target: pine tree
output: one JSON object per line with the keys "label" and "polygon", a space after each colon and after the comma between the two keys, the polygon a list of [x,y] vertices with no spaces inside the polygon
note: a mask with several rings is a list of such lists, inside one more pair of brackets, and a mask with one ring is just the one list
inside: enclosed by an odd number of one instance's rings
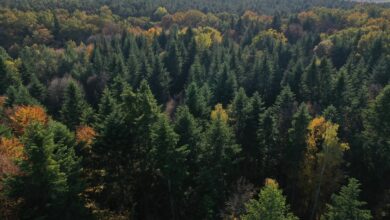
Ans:
{"label": "pine tree", "polygon": [[332,195],[332,203],[327,205],[327,210],[324,215],[323,219],[326,220],[368,220],[373,219],[369,210],[362,209],[362,206],[366,205],[366,203],[359,200],[359,195],[361,191],[360,187],[360,183],[355,178],[350,178],[347,185],[342,187],[338,195]]}
{"label": "pine tree", "polygon": [[283,195],[281,190],[280,190],[276,181],[271,179],[267,179],[264,187],[260,191],[258,200],[253,199],[246,203],[246,214],[242,215],[240,219],[247,220],[255,220],[259,219],[270,220],[298,220],[298,218],[294,216],[294,214],[290,212],[289,207],[286,201],[286,199]]}

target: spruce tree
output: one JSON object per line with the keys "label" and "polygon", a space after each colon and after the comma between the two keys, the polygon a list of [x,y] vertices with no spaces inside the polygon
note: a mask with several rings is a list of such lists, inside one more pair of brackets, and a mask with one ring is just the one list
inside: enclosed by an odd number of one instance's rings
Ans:
{"label": "spruce tree", "polygon": [[332,195],[332,203],[327,205],[327,210],[322,218],[325,220],[368,220],[372,219],[370,211],[362,208],[367,204],[359,200],[359,195],[361,191],[359,181],[353,178],[350,178],[347,185],[342,187],[339,193]]}
{"label": "spruce tree", "polygon": [[228,117],[226,111],[223,109],[221,104],[218,104],[212,114],[212,118],[211,123],[206,132],[205,137],[205,144],[201,160],[202,166],[202,170],[199,177],[202,198],[201,201],[202,206],[200,212],[207,218],[216,218],[218,214],[218,211],[222,206],[228,195],[229,185],[238,179],[238,172],[239,152],[241,151],[241,147],[235,143],[233,130],[227,124]]}
{"label": "spruce tree", "polygon": [[86,115],[88,106],[84,99],[82,92],[80,88],[76,83],[71,81],[68,85],[65,91],[64,96],[64,100],[60,111],[61,117],[61,119],[64,123],[66,125],[71,129],[73,130],[83,122],[83,119],[89,115]]}
{"label": "spruce tree", "polygon": [[67,181],[67,177],[65,173],[61,172],[59,163],[54,159],[53,150],[56,147],[53,140],[53,135],[40,124],[32,124],[25,132],[23,139],[25,149],[26,159],[19,162],[19,167],[23,175],[11,177],[8,179],[6,184],[8,196],[12,198],[21,198],[23,201],[20,214],[22,219],[63,219],[66,208],[66,197],[69,192],[69,187]]}
{"label": "spruce tree", "polygon": [[246,213],[240,219],[247,220],[255,220],[259,219],[270,220],[298,220],[298,218],[291,212],[289,207],[286,201],[286,199],[283,195],[281,189],[279,189],[278,184],[275,180],[267,179],[264,187],[260,191],[258,196],[258,200],[252,199],[246,203]]}

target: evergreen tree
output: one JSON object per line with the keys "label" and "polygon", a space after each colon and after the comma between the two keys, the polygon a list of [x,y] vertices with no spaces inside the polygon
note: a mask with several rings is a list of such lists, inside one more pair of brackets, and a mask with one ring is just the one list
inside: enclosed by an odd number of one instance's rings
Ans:
{"label": "evergreen tree", "polygon": [[82,123],[84,119],[86,119],[88,111],[87,111],[89,107],[88,106],[83,97],[82,91],[81,90],[78,85],[74,82],[70,82],[65,90],[64,99],[60,112],[61,114],[61,119],[64,123],[66,125],[71,129],[74,129]]}
{"label": "evergreen tree", "polygon": [[202,196],[200,213],[207,218],[216,218],[218,214],[218,210],[223,206],[228,194],[229,185],[238,179],[238,171],[239,153],[241,150],[240,146],[235,143],[233,130],[227,124],[228,117],[226,112],[220,103],[211,114],[211,123],[206,132],[205,136],[205,145],[202,154],[201,162],[202,168],[199,178],[200,192]]}
{"label": "evergreen tree", "polygon": [[46,88],[38,79],[35,75],[33,75],[31,81],[31,82],[28,87],[29,88],[29,92],[31,95],[33,97],[41,102],[44,102],[46,97]]}
{"label": "evergreen tree", "polygon": [[34,105],[38,104],[38,101],[31,96],[28,90],[25,86],[21,85],[17,85],[19,86],[12,86],[8,87],[6,94],[7,97],[5,105],[9,107],[11,106],[20,105]]}
{"label": "evergreen tree", "polygon": [[373,219],[369,210],[362,209],[362,206],[366,205],[366,203],[358,200],[359,199],[359,195],[361,191],[360,187],[360,183],[354,178],[350,178],[348,181],[348,185],[342,187],[338,195],[332,195],[332,204],[327,204],[327,210],[324,216],[323,220],[368,220]]}
{"label": "evergreen tree", "polygon": [[252,199],[246,204],[246,213],[240,219],[247,220],[255,220],[259,219],[272,220],[297,220],[298,218],[293,215],[290,211],[285,198],[282,194],[282,190],[280,190],[276,181],[271,179],[267,179],[264,187],[260,191],[258,200]]}
{"label": "evergreen tree", "polygon": [[303,161],[306,145],[306,138],[308,131],[308,126],[311,120],[311,117],[308,112],[307,106],[303,102],[299,107],[296,113],[294,113],[291,127],[288,131],[289,140],[285,155],[287,176],[288,184],[288,193],[289,193],[292,205],[295,205],[295,200],[297,199],[298,189],[297,190],[298,179],[297,174]]}
{"label": "evergreen tree", "polygon": [[257,134],[258,142],[258,146],[260,153],[259,157],[261,161],[261,166],[262,170],[258,172],[261,173],[263,177],[266,176],[270,176],[277,175],[278,171],[278,166],[282,156],[280,151],[277,146],[278,136],[278,132],[276,124],[276,120],[273,116],[272,111],[269,107],[265,112],[259,115],[259,124]]}
{"label": "evergreen tree", "polygon": [[[163,202],[160,204],[169,204],[170,216],[171,219],[176,219],[184,198],[184,183],[187,173],[187,168],[185,165],[186,158],[188,153],[188,148],[186,145],[182,146],[177,145],[179,138],[170,125],[166,116],[162,114],[152,129],[151,136],[153,148],[152,152],[153,158],[156,162],[155,172],[161,172],[161,181],[165,192],[161,198],[166,198],[168,202]],[[165,214],[165,208],[160,211]],[[154,200],[157,205],[158,201]],[[164,216],[161,213],[160,216]]]}
{"label": "evergreen tree", "polygon": [[216,102],[221,103],[225,106],[230,103],[233,99],[235,95],[237,88],[237,83],[235,74],[230,70],[227,64],[224,64],[223,67],[222,71],[218,76],[217,84],[215,90],[215,100]]}
{"label": "evergreen tree", "polygon": [[67,177],[65,173],[61,172],[59,163],[54,160],[53,153],[55,146],[53,139],[53,134],[48,131],[41,124],[32,124],[25,132],[23,141],[25,145],[26,160],[19,161],[19,168],[24,175],[10,177],[7,182],[7,193],[12,198],[19,198],[23,199],[21,210],[21,218],[26,219],[44,219],[63,218],[66,210],[66,196],[69,191],[69,187],[67,183]]}
{"label": "evergreen tree", "polygon": [[185,82],[185,79],[183,79],[182,69],[183,63],[182,57],[177,44],[176,42],[170,42],[167,55],[165,58],[165,66],[170,74],[170,78],[172,78],[173,79],[171,91],[171,94],[176,94],[180,92]]}
{"label": "evergreen tree", "polygon": [[204,94],[202,94],[201,88],[198,87],[195,83],[191,83],[188,87],[186,91],[186,97],[185,102],[187,106],[188,106],[191,113],[196,117],[201,117],[199,118],[205,117],[209,113],[207,100],[204,99],[206,98]]}
{"label": "evergreen tree", "polygon": [[170,93],[169,92],[171,80],[169,74],[164,67],[163,64],[158,56],[156,56],[154,60],[154,62],[152,74],[150,80],[149,79],[151,89],[156,98],[159,104],[160,103],[164,103],[168,101]]}
{"label": "evergreen tree", "polygon": [[6,91],[9,85],[9,81],[8,74],[5,64],[5,61],[3,57],[1,55],[0,58],[0,95],[3,95]]}

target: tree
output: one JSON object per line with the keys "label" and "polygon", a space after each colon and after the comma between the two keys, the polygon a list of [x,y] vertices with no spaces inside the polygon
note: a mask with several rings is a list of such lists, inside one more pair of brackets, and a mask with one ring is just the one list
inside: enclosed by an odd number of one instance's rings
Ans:
{"label": "tree", "polygon": [[70,82],[65,91],[64,98],[64,100],[60,111],[61,115],[61,119],[64,123],[66,125],[71,129],[73,130],[79,125],[86,119],[88,115],[87,116],[89,106],[88,106],[83,97],[82,92],[78,85],[74,82]]}
{"label": "tree", "polygon": [[236,136],[237,143],[239,143],[242,147],[242,155],[246,160],[242,160],[241,167],[243,171],[243,175],[250,180],[255,180],[259,178],[260,171],[261,167],[261,152],[258,146],[257,132],[259,125],[259,115],[263,113],[264,111],[263,103],[261,97],[256,93],[250,98],[247,97],[243,88],[240,88],[235,97],[232,103],[231,108],[231,120]]}
{"label": "tree", "polygon": [[25,129],[31,124],[35,122],[37,122],[43,124],[47,124],[48,120],[48,117],[45,111],[42,107],[38,106],[16,106],[13,110],[12,114],[9,115],[10,127],[13,128],[13,129],[15,133],[20,135],[24,133]]}
{"label": "tree", "polygon": [[287,191],[288,192],[293,206],[295,205],[295,200],[297,197],[298,191],[297,187],[298,181],[298,176],[299,170],[303,161],[306,145],[306,138],[308,131],[308,126],[311,120],[311,117],[308,112],[307,106],[303,102],[299,107],[297,111],[293,116],[291,127],[288,131],[288,145],[285,154],[286,163],[287,179],[288,182]]}
{"label": "tree", "polygon": [[191,83],[188,87],[186,91],[186,97],[185,102],[189,109],[192,114],[196,117],[206,117],[207,114],[209,114],[209,109],[208,105],[207,100],[204,94],[202,94],[202,89],[198,87],[195,83]]}
{"label": "tree", "polygon": [[183,78],[182,69],[183,63],[182,56],[179,50],[179,48],[176,42],[171,42],[169,46],[168,52],[165,58],[164,63],[167,70],[170,74],[170,78],[174,79],[173,80],[171,90],[171,94],[176,94],[180,92],[184,84],[186,79]]}
{"label": "tree", "polygon": [[215,101],[220,103],[224,105],[225,106],[232,101],[235,95],[237,88],[237,83],[235,74],[230,70],[227,64],[224,64],[223,67],[222,72],[219,73],[217,79],[218,80],[216,85],[215,92]]}
{"label": "tree", "polygon": [[[160,176],[165,193],[163,197],[169,199],[169,202],[163,203],[161,204],[169,204],[170,214],[170,218],[174,219],[178,218],[177,214],[180,209],[181,204],[183,204],[184,194],[184,181],[188,172],[185,163],[186,158],[189,151],[187,145],[181,146],[178,145],[179,136],[174,131],[165,115],[161,115],[151,132],[151,136],[153,148],[152,152],[153,158],[156,162],[155,172],[161,172],[161,176]],[[164,209],[162,209],[162,213],[164,213]]]}
{"label": "tree", "polygon": [[202,196],[200,213],[209,218],[215,218],[219,209],[223,207],[224,202],[228,195],[228,186],[238,179],[238,171],[239,153],[241,150],[240,146],[235,143],[233,130],[227,125],[228,116],[221,104],[217,104],[211,114],[211,123],[206,132],[205,137],[205,145],[202,152],[202,157],[200,161],[202,165],[201,173],[199,175],[200,192]]}
{"label": "tree", "polygon": [[1,55],[0,58],[0,95],[2,95],[6,92],[9,85],[8,79],[9,81],[8,72],[9,71],[7,71],[4,58]]}
{"label": "tree", "polygon": [[10,177],[6,183],[7,195],[12,198],[19,198],[23,199],[21,210],[21,218],[29,219],[34,218],[60,218],[64,217],[66,205],[66,195],[69,191],[69,187],[67,184],[67,178],[65,173],[60,171],[60,166],[58,162],[53,159],[53,151],[55,147],[52,134],[48,131],[40,123],[34,123],[28,127],[23,137],[23,143],[25,147],[25,152],[28,159],[19,161],[19,167],[23,175]]}
{"label": "tree", "polygon": [[198,164],[202,142],[201,129],[193,115],[190,112],[189,107],[185,106],[179,106],[176,113],[175,118],[175,124],[174,128],[175,132],[179,135],[178,146],[187,146],[189,152],[187,156],[187,163],[189,167],[189,173],[196,174],[199,169]]}
{"label": "tree", "polygon": [[21,85],[15,85],[17,86],[11,85],[13,86],[9,86],[6,93],[7,99],[5,105],[9,107],[17,105],[38,105],[38,101],[31,96],[28,90],[25,86]]}
{"label": "tree", "polygon": [[162,20],[161,19],[161,18],[168,14],[169,14],[166,8],[165,7],[161,7],[161,6],[157,8],[153,14],[152,18],[156,21]]}
{"label": "tree", "polygon": [[259,124],[257,132],[258,147],[259,155],[255,155],[260,158],[261,170],[256,171],[262,174],[262,177],[266,176],[277,175],[278,173],[278,166],[280,165],[281,157],[282,156],[280,150],[277,145],[278,137],[278,132],[276,124],[276,120],[274,117],[270,108],[269,108],[259,115]]}
{"label": "tree", "polygon": [[367,204],[364,202],[359,200],[359,195],[361,191],[359,181],[353,178],[350,178],[347,185],[342,187],[338,195],[332,195],[332,203],[327,205],[327,210],[322,218],[325,220],[368,220],[372,219],[371,212],[361,208]]}
{"label": "tree", "polygon": [[252,199],[246,204],[246,213],[240,219],[247,220],[255,220],[259,219],[270,220],[297,220],[298,218],[294,216],[294,214],[290,212],[289,207],[286,203],[286,199],[283,195],[281,190],[279,189],[278,184],[275,180],[271,179],[266,179],[265,185],[260,191],[258,200]]}
{"label": "tree", "polygon": [[171,80],[169,74],[164,67],[162,62],[158,55],[156,56],[154,60],[152,74],[149,81],[151,89],[156,98],[159,104],[160,103],[164,103],[168,101],[170,94],[169,92]]}
{"label": "tree", "polygon": [[[381,200],[384,195],[385,190],[388,189],[389,176],[387,174],[390,170],[390,139],[389,135],[390,129],[390,85],[387,85],[369,106],[364,113],[364,117],[363,121],[364,125],[364,129],[362,133],[363,137],[363,142],[361,147],[357,149],[352,149],[355,156],[360,164],[357,174],[362,180],[363,184],[369,186],[370,192],[369,202],[376,203]],[[375,199],[371,200],[374,193]]]}
{"label": "tree", "polygon": [[[312,205],[306,204],[311,207],[310,212],[310,218],[313,219],[318,213],[318,209],[323,210],[323,200],[329,196],[337,186],[338,183],[342,177],[340,167],[343,162],[343,155],[345,151],[349,149],[348,144],[340,142],[340,141],[337,135],[339,125],[327,121],[322,117],[317,117],[312,120],[308,126],[309,132],[306,140],[307,146],[302,167],[300,181],[306,199],[303,201],[312,203]],[[325,184],[326,188],[323,187]]]}

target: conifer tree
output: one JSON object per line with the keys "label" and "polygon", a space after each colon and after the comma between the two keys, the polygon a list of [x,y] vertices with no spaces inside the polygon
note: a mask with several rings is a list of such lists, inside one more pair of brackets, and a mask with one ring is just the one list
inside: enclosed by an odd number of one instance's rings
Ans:
{"label": "conifer tree", "polygon": [[230,184],[238,178],[238,172],[239,152],[241,151],[241,147],[235,143],[233,130],[227,125],[228,116],[225,110],[223,109],[221,104],[217,104],[211,115],[211,123],[206,132],[205,146],[201,161],[203,169],[199,177],[202,199],[201,203],[202,205],[200,212],[209,218],[214,218],[218,215],[218,211],[222,206],[228,194],[228,188]]}
{"label": "conifer tree", "polygon": [[170,93],[169,92],[171,81],[169,74],[164,67],[162,62],[159,56],[155,56],[152,73],[152,74],[149,81],[151,89],[156,98],[159,104],[160,103],[164,103],[168,101]]}
{"label": "conifer tree", "polygon": [[[186,145],[182,146],[177,145],[179,137],[174,131],[168,121],[167,116],[161,115],[155,125],[152,129],[151,133],[152,145],[153,145],[152,156],[156,162],[155,166],[156,172],[161,172],[161,181],[165,192],[163,197],[168,200],[163,204],[169,204],[170,216],[171,219],[176,219],[184,198],[184,183],[187,173],[187,168],[185,165],[186,158],[188,153],[188,148]],[[166,211],[162,210],[163,214]]]}
{"label": "conifer tree", "polygon": [[283,197],[282,191],[279,187],[277,182],[272,179],[266,179],[265,185],[260,191],[258,196],[258,200],[253,199],[246,203],[246,214],[242,215],[240,219],[247,220],[254,220],[258,219],[273,220],[297,220],[298,218],[291,212],[289,207],[284,196]]}
{"label": "conifer tree", "polygon": [[368,220],[372,219],[370,211],[362,208],[366,203],[359,200],[359,195],[361,191],[359,181],[353,178],[350,178],[347,185],[342,187],[339,194],[332,194],[332,203],[327,205],[327,210],[324,215],[323,219],[326,220]]}
{"label": "conifer tree", "polygon": [[69,191],[66,174],[60,171],[60,166],[58,162],[53,159],[53,151],[55,147],[53,140],[53,135],[40,124],[32,124],[25,132],[23,141],[25,146],[25,152],[27,159],[20,161],[19,166],[24,175],[11,177],[7,180],[8,194],[11,198],[19,198],[23,199],[21,211],[21,217],[25,219],[38,218],[63,218],[66,205],[66,196]]}
{"label": "conifer tree", "polygon": [[61,119],[64,123],[66,125],[71,129],[74,129],[82,123],[85,118],[90,115],[86,115],[88,112],[88,106],[84,99],[82,92],[78,85],[74,82],[70,82],[65,91],[64,98],[64,100],[60,111],[61,115]]}

